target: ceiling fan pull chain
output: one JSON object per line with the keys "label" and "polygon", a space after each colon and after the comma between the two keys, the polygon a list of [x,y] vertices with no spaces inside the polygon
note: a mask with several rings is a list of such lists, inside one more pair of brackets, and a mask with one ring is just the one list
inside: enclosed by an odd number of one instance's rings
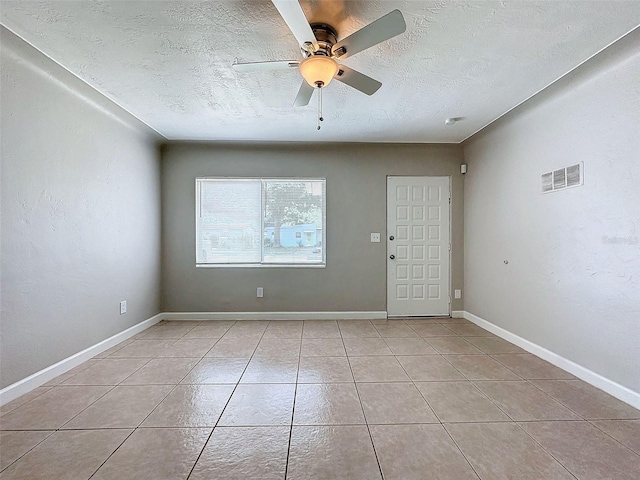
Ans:
{"label": "ceiling fan pull chain", "polygon": [[318,87],[318,121],[317,130],[321,130],[320,122],[324,121],[322,114],[322,87]]}

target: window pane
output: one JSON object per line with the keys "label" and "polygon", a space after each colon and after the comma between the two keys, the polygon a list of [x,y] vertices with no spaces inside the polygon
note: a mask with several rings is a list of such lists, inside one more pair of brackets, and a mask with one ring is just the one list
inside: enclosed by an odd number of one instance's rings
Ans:
{"label": "window pane", "polygon": [[324,217],[325,207],[324,202],[325,180],[265,180],[265,200],[263,226],[264,257],[263,263],[290,263],[303,264],[324,263]]}
{"label": "window pane", "polygon": [[196,242],[196,263],[202,264],[211,263],[261,263],[261,180],[206,179],[197,179]]}

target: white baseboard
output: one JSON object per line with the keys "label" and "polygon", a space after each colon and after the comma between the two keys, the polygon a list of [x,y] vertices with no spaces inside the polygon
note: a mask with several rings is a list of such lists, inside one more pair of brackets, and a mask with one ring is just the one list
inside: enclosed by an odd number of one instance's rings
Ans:
{"label": "white baseboard", "polygon": [[164,320],[331,320],[354,319],[387,319],[387,311],[354,311],[326,312],[322,312],[166,312],[162,314]]}
{"label": "white baseboard", "polygon": [[58,376],[66,372],[123,341],[141,332],[162,320],[164,314],[160,313],[102,341],[29,376],[0,390],[0,405],[3,405],[36,388],[44,384]]}
{"label": "white baseboard", "polygon": [[[63,360],[0,390],[0,405],[3,405],[40,386],[123,341],[141,332],[162,320],[323,320],[346,319],[385,319],[388,314],[384,311],[353,311],[349,312],[165,312],[156,315]],[[640,394],[557,354],[489,322],[467,311],[452,311],[452,318],[464,318],[587,382],[596,387],[633,406],[640,409]]]}
{"label": "white baseboard", "polygon": [[462,313],[464,318],[535,355],[568,372],[590,384],[606,392],[624,402],[636,408],[640,409],[640,393],[634,391],[553,352],[525,339],[511,332],[469,312],[464,311]]}
{"label": "white baseboard", "polygon": [[123,341],[141,332],[162,320],[322,320],[345,319],[387,319],[387,311],[347,311],[345,312],[166,312],[160,313],[88,348],[52,365],[0,390],[0,405],[3,405],[17,398],[42,385]]}

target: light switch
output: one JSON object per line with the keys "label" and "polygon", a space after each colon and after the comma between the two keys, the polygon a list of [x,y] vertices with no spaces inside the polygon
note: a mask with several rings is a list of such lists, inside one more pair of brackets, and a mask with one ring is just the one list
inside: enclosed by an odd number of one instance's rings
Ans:
{"label": "light switch", "polygon": [[380,233],[371,233],[371,243],[380,243],[381,239]]}

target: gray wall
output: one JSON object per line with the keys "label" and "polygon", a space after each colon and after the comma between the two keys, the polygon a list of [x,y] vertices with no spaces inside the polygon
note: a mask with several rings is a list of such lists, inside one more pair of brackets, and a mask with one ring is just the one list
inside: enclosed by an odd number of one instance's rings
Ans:
{"label": "gray wall", "polygon": [[[382,311],[386,309],[386,243],[370,244],[370,232],[386,232],[386,175],[451,175],[453,179],[452,224],[452,288],[463,288],[463,177],[459,172],[463,151],[459,145],[318,144],[303,145],[295,144],[248,145],[183,143],[164,146],[162,156],[163,247],[163,310],[168,311],[197,312],[252,311]],[[197,176],[280,177],[326,177],[327,183],[327,264],[325,269],[285,268],[195,268],[195,180]],[[256,299],[257,286],[265,287],[265,298]],[[454,310],[460,310],[463,304],[458,299],[453,305]]]}
{"label": "gray wall", "polygon": [[[139,122],[2,27],[1,34],[1,209],[1,373],[0,386],[4,387],[127,328],[159,312],[160,246],[160,175],[158,139]],[[119,316],[119,300],[128,300],[128,314]]]}
{"label": "gray wall", "polygon": [[[640,392],[640,208],[640,28],[595,57],[558,83],[464,145],[469,171],[465,179],[465,310],[481,317],[633,390]],[[585,186],[542,195],[540,174],[584,161]]]}

